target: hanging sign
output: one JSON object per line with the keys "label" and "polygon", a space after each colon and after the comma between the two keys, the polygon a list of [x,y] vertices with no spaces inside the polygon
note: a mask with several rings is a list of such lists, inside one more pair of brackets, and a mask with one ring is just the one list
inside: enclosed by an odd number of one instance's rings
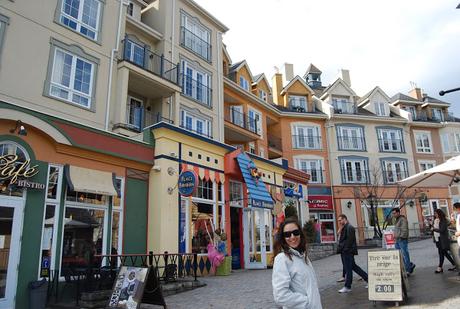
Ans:
{"label": "hanging sign", "polygon": [[34,176],[39,173],[38,165],[30,166],[30,159],[28,159],[23,162],[18,161],[19,157],[16,155],[4,155],[0,157],[0,180],[9,180],[10,184],[14,184],[20,178],[30,178]]}
{"label": "hanging sign", "polygon": [[184,171],[179,175],[178,180],[178,189],[179,193],[183,196],[191,196],[195,191],[197,187],[198,183],[198,179],[197,174],[193,171]]}

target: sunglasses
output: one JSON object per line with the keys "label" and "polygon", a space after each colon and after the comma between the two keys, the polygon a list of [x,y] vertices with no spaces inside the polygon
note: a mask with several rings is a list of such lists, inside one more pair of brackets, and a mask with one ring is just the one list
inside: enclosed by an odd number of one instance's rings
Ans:
{"label": "sunglasses", "polygon": [[296,236],[300,236],[300,232],[301,233],[299,229],[295,229],[297,230],[283,232],[282,234],[284,238],[290,238],[292,234],[293,235]]}

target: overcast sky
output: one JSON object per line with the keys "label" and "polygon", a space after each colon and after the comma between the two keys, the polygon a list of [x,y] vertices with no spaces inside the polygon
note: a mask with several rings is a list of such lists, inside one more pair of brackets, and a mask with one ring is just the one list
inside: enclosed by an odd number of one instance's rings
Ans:
{"label": "overcast sky", "polygon": [[379,1],[356,0],[194,0],[231,29],[223,37],[233,62],[246,59],[253,74],[265,73],[270,81],[274,71],[274,66],[281,67],[284,62],[294,63],[294,73],[302,76],[311,62],[322,71],[322,80],[324,85],[332,84],[341,68],[350,70],[352,87],[358,95],[363,95],[378,84],[390,97],[398,92],[407,94],[413,82],[429,95],[451,103],[450,110],[460,117],[460,91],[440,97],[438,91],[460,87],[460,9],[455,9],[460,0],[393,0]]}

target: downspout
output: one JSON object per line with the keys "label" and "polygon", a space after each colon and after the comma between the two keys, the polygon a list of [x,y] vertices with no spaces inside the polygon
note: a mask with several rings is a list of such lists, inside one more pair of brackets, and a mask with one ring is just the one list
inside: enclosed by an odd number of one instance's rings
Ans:
{"label": "downspout", "polygon": [[125,0],[119,0],[120,4],[119,5],[119,9],[118,24],[116,40],[115,48],[111,50],[111,53],[109,65],[109,69],[108,84],[106,104],[105,127],[105,131],[109,131],[109,125],[110,107],[111,91],[112,85],[113,63],[115,55],[115,53],[118,53],[119,47],[121,27],[121,23],[123,10],[123,5],[128,5],[123,1]]}
{"label": "downspout", "polygon": [[[335,205],[335,201],[333,185],[332,177],[331,158],[332,158],[330,145],[329,140],[329,129],[333,128],[335,126],[330,124],[330,120],[327,120],[326,123],[325,127],[326,129],[326,142],[328,157],[327,155],[328,164],[329,176],[331,191],[331,195],[333,203],[334,209],[335,212],[336,210]],[[336,233],[334,233],[334,236],[336,236]]]}
{"label": "downspout", "polygon": [[175,40],[175,31],[176,27],[175,26],[176,8],[176,0],[172,0],[172,10],[171,29],[171,61],[172,63],[176,63],[175,58],[175,50],[174,46]]}

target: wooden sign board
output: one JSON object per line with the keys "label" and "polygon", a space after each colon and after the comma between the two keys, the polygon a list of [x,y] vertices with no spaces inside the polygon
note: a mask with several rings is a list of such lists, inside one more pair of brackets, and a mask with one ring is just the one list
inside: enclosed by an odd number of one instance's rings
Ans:
{"label": "wooden sign board", "polygon": [[141,303],[144,291],[145,283],[148,276],[148,268],[122,266],[115,281],[112,293],[109,302],[109,308],[115,308],[138,309]]}
{"label": "wooden sign board", "polygon": [[404,268],[402,265],[402,258],[399,250],[381,250],[377,251],[368,251],[368,274],[369,278],[368,283],[368,290],[369,300],[374,301],[394,301],[396,302],[403,301],[403,293],[405,294],[407,286],[402,287],[405,283],[403,280],[403,274]]}

